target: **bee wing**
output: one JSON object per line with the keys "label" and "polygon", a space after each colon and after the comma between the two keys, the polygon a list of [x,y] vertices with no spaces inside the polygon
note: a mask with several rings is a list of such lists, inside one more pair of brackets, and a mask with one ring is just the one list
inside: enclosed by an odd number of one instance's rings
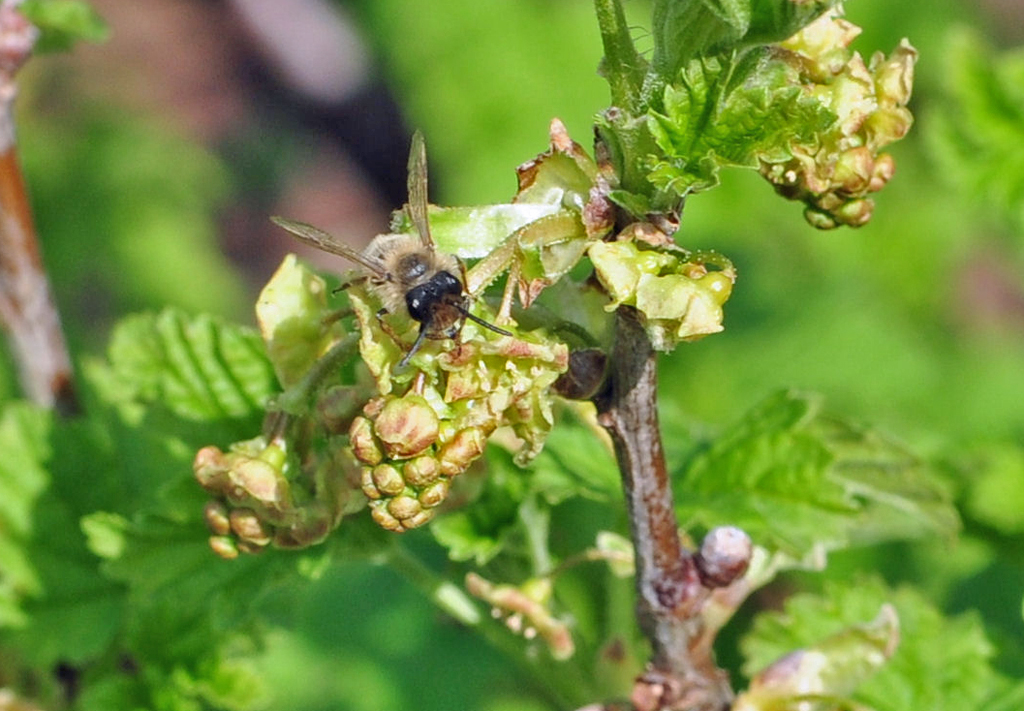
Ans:
{"label": "bee wing", "polygon": [[416,228],[423,245],[433,252],[435,245],[430,233],[428,218],[427,169],[425,142],[421,131],[416,131],[413,136],[408,164],[408,200],[406,208],[409,216]]}
{"label": "bee wing", "polygon": [[353,248],[341,242],[334,236],[318,228],[306,223],[278,216],[271,216],[271,221],[288,231],[304,242],[329,253],[344,257],[362,266],[375,275],[381,277],[385,277],[385,271],[379,263],[369,259]]}

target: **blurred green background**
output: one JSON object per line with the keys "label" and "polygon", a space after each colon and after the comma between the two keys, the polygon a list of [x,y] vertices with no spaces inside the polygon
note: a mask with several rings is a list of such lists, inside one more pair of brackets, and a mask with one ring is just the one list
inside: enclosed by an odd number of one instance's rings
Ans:
{"label": "blurred green background", "polygon": [[[259,288],[291,245],[266,223],[266,214],[282,213],[321,224],[357,243],[385,230],[396,187],[401,194],[408,127],[421,127],[428,141],[435,201],[446,205],[504,202],[515,192],[514,167],[547,147],[547,122],[558,115],[578,142],[590,146],[592,116],[607,104],[607,89],[596,71],[602,49],[588,0],[358,0],[338,4],[368,68],[349,95],[314,101],[294,86],[262,35],[228,1],[94,2],[114,31],[108,43],[35,59],[25,71],[19,110],[20,145],[47,264],[76,359],[101,357],[112,325],[125,313],[174,305],[253,324],[252,307]],[[878,197],[874,221],[863,229],[818,233],[753,173],[727,173],[720,188],[689,200],[679,240],[686,247],[720,249],[736,263],[740,277],[726,312],[726,331],[663,358],[665,427],[722,427],[779,386],[823,392],[832,410],[875,424],[943,463],[966,516],[963,541],[851,553],[836,569],[876,569],[920,585],[949,610],[979,609],[1000,648],[999,666],[1013,674],[1023,673],[1021,595],[1024,588],[1024,72],[1011,46],[1021,39],[1024,15],[1015,3],[851,1],[846,16],[865,30],[854,46],[866,57],[907,37],[921,52],[912,108],[919,122],[894,151],[898,175]],[[307,593],[275,608],[284,630],[270,635],[266,671],[269,687],[286,690],[288,709],[424,708],[545,709],[502,660],[471,635],[437,617],[431,606],[389,572],[353,562],[333,570]],[[641,49],[650,6],[633,0],[627,5]],[[988,112],[964,87],[1001,96]],[[412,547],[443,566],[427,540],[410,536]],[[388,160],[359,162],[370,147]],[[15,392],[9,366],[5,366],[5,395]],[[963,77],[969,59],[977,74]]]}

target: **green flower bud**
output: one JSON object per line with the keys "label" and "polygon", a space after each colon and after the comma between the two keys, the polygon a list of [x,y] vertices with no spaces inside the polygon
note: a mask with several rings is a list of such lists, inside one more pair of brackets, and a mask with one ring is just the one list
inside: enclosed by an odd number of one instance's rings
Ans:
{"label": "green flower bud", "polygon": [[353,453],[358,460],[366,464],[373,465],[380,463],[383,459],[384,455],[373,432],[373,423],[368,418],[360,416],[354,419],[349,431],[350,442]]}
{"label": "green flower bud", "polygon": [[226,560],[232,560],[237,558],[239,554],[239,550],[233,539],[228,536],[211,536],[209,539],[209,544],[214,553]]}
{"label": "green flower bud", "polygon": [[866,197],[884,187],[894,173],[894,162],[881,148],[905,136],[914,120],[906,106],[911,95],[917,51],[904,38],[889,57],[877,52],[867,65],[859,54],[848,47],[860,30],[838,16],[838,11],[832,10],[779,46],[794,53],[786,56],[808,95],[814,97],[836,115],[836,122],[807,145],[792,145],[790,157],[763,158],[760,170],[782,196],[806,202],[805,218],[816,227],[827,230],[839,225],[860,226],[871,219],[874,203]]}
{"label": "green flower bud", "polygon": [[403,398],[388,400],[373,424],[375,433],[382,442],[389,457],[402,458],[415,456],[436,442],[438,436],[439,424],[437,415],[426,399],[417,395],[407,395]]}
{"label": "green flower bud", "polygon": [[441,470],[439,462],[436,458],[428,456],[421,456],[407,462],[404,467],[403,472],[406,483],[411,487],[418,488],[426,487],[435,482],[441,475]]}
{"label": "green flower bud", "polygon": [[449,487],[447,479],[442,479],[423,489],[417,498],[424,508],[433,508],[441,504],[447,498]]}
{"label": "green flower bud", "polygon": [[371,477],[374,489],[378,492],[379,496],[396,496],[405,491],[405,482],[399,470],[394,466],[387,464],[382,464],[375,467],[371,470]]}
{"label": "green flower bud", "polygon": [[[712,258],[721,271],[709,272],[703,260],[676,248],[670,250],[642,249],[635,242],[617,241],[592,245],[589,252],[598,279],[608,292],[612,300],[605,308],[610,311],[624,304],[636,307],[645,318],[645,326],[655,348],[659,350],[670,350],[681,341],[690,341],[723,330],[723,303],[731,293],[731,284],[735,277],[731,264],[719,255],[705,255],[706,260]],[[708,278],[709,274],[719,274],[714,278]],[[731,282],[725,289],[725,281]]]}

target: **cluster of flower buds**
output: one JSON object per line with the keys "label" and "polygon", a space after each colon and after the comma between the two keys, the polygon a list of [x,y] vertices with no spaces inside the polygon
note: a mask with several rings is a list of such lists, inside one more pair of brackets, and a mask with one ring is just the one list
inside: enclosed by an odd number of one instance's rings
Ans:
{"label": "cluster of flower buds", "polygon": [[887,145],[903,137],[912,125],[913,118],[907,107],[912,89],[916,51],[904,38],[889,57],[878,51],[867,64],[859,53],[848,48],[861,29],[839,16],[842,10],[836,7],[781,44],[780,57],[795,69],[806,92],[832,111],[838,118],[829,130],[816,136],[813,144],[791,146],[793,156],[781,162],[762,161],[760,170],[781,195],[807,203],[805,217],[815,228],[830,229],[839,225],[860,226],[870,221],[875,203],[867,196],[883,188],[895,172],[893,156],[880,151]]}
{"label": "cluster of flower buds", "polygon": [[[331,363],[331,354],[344,351],[346,333],[327,305],[325,283],[289,255],[266,286],[257,305],[257,317],[276,375],[285,389],[267,416],[263,436],[233,444],[226,452],[212,445],[199,450],[193,462],[194,476],[212,497],[203,510],[213,550],[224,558],[235,558],[241,553],[255,553],[271,545],[284,548],[304,547],[321,541],[345,515],[366,506],[360,489],[359,468],[346,447],[348,428],[365,397],[366,389],[339,384],[337,363]],[[334,365],[318,377],[309,376],[320,364]],[[355,354],[354,342],[347,352]]]}
{"label": "cluster of flower buds", "polygon": [[230,559],[242,553],[255,553],[272,544],[281,548],[302,548],[322,541],[344,514],[363,505],[354,479],[357,469],[350,463],[321,459],[312,478],[318,485],[309,490],[294,484],[283,442],[267,442],[262,436],[246,442],[237,443],[226,453],[211,445],[198,451],[193,465],[196,478],[206,491],[214,496],[204,508],[204,517],[211,534],[210,545],[219,556]]}
{"label": "cluster of flower buds", "polygon": [[615,241],[594,243],[590,248],[588,254],[594,266],[596,276],[611,298],[605,310],[612,311],[624,304],[635,307],[645,318],[645,327],[654,347],[662,351],[672,350],[680,341],[692,341],[723,330],[723,305],[731,294],[736,274],[731,262],[719,253],[691,253],[678,247],[672,240],[652,226],[639,223],[622,232]]}
{"label": "cluster of flower buds", "polygon": [[[363,334],[360,344],[364,361],[378,378],[379,397],[370,400],[352,423],[349,433],[352,453],[362,466],[362,491],[369,500],[373,519],[385,529],[400,532],[416,528],[431,520],[448,495],[453,478],[466,470],[483,452],[488,438],[498,427],[509,426],[521,443],[516,460],[526,462],[538,453],[553,422],[549,389],[568,364],[568,350],[563,344],[544,341],[531,334],[530,339],[498,335],[467,322],[463,329],[463,337],[453,349],[423,347],[412,360],[415,375],[394,372],[401,353],[375,316],[375,308],[361,288],[352,287],[349,295]],[[393,391],[404,388],[402,395]]]}

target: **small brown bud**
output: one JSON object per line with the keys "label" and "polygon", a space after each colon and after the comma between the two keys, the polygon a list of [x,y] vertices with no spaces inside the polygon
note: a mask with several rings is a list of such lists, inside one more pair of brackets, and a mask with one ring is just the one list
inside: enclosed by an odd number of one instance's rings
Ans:
{"label": "small brown bud", "polygon": [[420,493],[418,499],[421,504],[427,508],[432,508],[437,506],[443,502],[446,498],[449,490],[449,485],[447,479],[442,479],[429,486]]}
{"label": "small brown bud", "polygon": [[227,509],[222,502],[211,500],[205,504],[203,512],[204,519],[210,531],[216,535],[221,536],[225,536],[229,534],[231,529]]}
{"label": "small brown bud", "polygon": [[271,540],[271,534],[253,510],[245,508],[239,508],[231,511],[229,517],[231,530],[243,541],[259,546],[266,546]]}
{"label": "small brown bud", "polygon": [[427,486],[436,481],[440,474],[440,466],[435,458],[427,456],[421,456],[407,462],[403,471],[405,481],[409,486],[420,488]]}
{"label": "small brown bud", "polygon": [[436,413],[424,397],[416,395],[408,395],[402,398],[388,401],[376,419],[374,428],[377,435],[383,443],[390,457],[395,458],[411,457],[422,452],[437,441],[439,426],[439,420]]}
{"label": "small brown bud", "polygon": [[380,498],[381,494],[377,489],[373,479],[373,468],[365,466],[361,468],[361,488],[364,494],[370,499],[375,500]]}
{"label": "small brown bud", "polygon": [[447,443],[442,447],[438,457],[440,464],[441,472],[447,476],[455,476],[462,472],[476,459],[483,453],[488,438],[479,427],[470,427],[460,431]]}
{"label": "small brown bud", "polygon": [[712,529],[705,537],[700,549],[694,558],[702,583],[709,588],[725,587],[743,575],[748,568],[752,554],[752,544],[748,535],[741,529],[731,526],[723,526]]}
{"label": "small brown bud", "polygon": [[387,504],[387,509],[390,514],[401,521],[408,519],[422,512],[423,508],[417,499],[407,496],[399,496],[390,500]]}
{"label": "small brown bud", "polygon": [[386,464],[382,464],[373,468],[372,473],[372,479],[377,491],[383,496],[396,496],[402,493],[405,489],[405,482],[400,472],[396,467]]}
{"label": "small brown bud", "polygon": [[378,525],[386,530],[397,532],[403,532],[406,530],[402,523],[388,512],[384,501],[375,501],[370,504],[372,518]]}
{"label": "small brown bud", "polygon": [[355,457],[364,464],[375,465],[380,463],[383,458],[383,454],[373,433],[373,424],[368,418],[360,416],[354,419],[349,430],[349,434],[352,451]]}
{"label": "small brown bud", "polygon": [[281,501],[285,495],[287,485],[280,473],[270,464],[262,460],[256,459],[246,459],[236,463],[232,471],[232,481],[234,485],[229,493],[229,497],[240,501],[250,497],[264,503],[275,504]]}
{"label": "small brown bud", "polygon": [[202,487],[212,493],[221,493],[227,482],[226,474],[228,467],[224,453],[218,448],[214,446],[205,446],[197,452],[193,462],[193,469],[195,477]]}
{"label": "small brown bud", "polygon": [[211,536],[209,539],[209,544],[214,553],[226,560],[232,560],[237,558],[239,554],[238,548],[233,540],[227,536]]}

